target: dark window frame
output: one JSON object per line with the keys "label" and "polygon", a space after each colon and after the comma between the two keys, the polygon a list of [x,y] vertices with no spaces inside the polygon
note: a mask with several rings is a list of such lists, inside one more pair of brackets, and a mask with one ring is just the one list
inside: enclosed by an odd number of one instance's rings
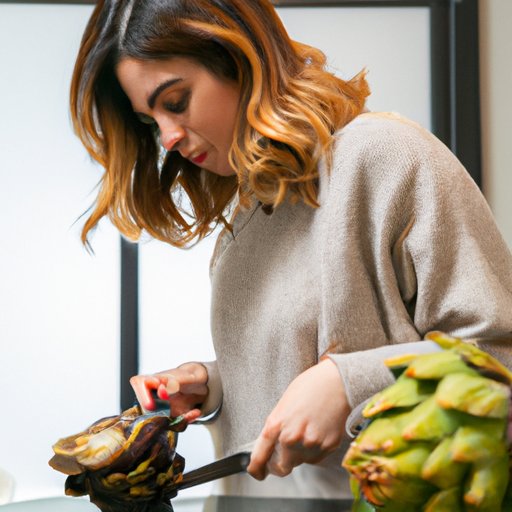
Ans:
{"label": "dark window frame", "polygon": [[[274,2],[279,8],[297,7],[426,7],[430,9],[431,59],[431,106],[432,132],[444,142],[462,162],[478,185],[482,186],[479,69],[478,0],[282,0]],[[129,384],[129,377],[137,373],[139,368],[139,301],[138,246],[121,239],[121,257],[120,372],[121,408],[126,408],[132,405],[134,398],[133,392]],[[10,1],[0,0],[0,3],[49,4],[95,4],[90,0],[47,1],[37,0],[28,1],[18,0]]]}

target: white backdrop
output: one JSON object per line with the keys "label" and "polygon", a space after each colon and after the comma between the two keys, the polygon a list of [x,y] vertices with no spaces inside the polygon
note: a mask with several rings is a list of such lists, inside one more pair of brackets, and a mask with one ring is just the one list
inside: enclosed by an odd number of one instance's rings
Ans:
{"label": "white backdrop", "polygon": [[[18,4],[1,3],[0,8],[0,209],[3,228],[0,249],[0,384],[3,411],[0,432],[0,467],[14,475],[17,483],[15,500],[63,494],[63,477],[47,467],[51,444],[58,438],[80,430],[97,418],[118,412],[119,240],[112,227],[104,221],[92,239],[96,255],[89,256],[78,241],[80,222],[73,224],[94,198],[93,190],[101,171],[91,163],[71,131],[67,103],[71,70],[81,34],[93,6]],[[373,93],[368,104],[372,110],[396,110],[430,128],[429,12],[427,8],[283,8],[279,11],[293,37],[324,49],[334,70],[347,79],[366,66]],[[214,357],[209,337],[209,300],[208,261],[214,241],[212,237],[189,251],[181,251],[157,242],[144,243],[140,248],[141,310],[141,372],[159,371],[188,360],[207,360]],[[189,469],[208,462],[214,457],[209,437],[204,427],[193,427],[180,437],[179,450],[186,458]],[[182,497],[209,492],[209,485],[182,493]]]}
{"label": "white backdrop", "polygon": [[94,238],[95,256],[90,256],[81,246],[75,221],[93,200],[92,191],[100,176],[100,170],[92,165],[78,141],[71,133],[67,103],[70,73],[80,36],[91,8],[87,6],[25,5],[0,4],[0,206],[2,225],[0,248],[0,388],[1,392],[0,466],[14,476],[17,484],[15,499],[62,494],[64,478],[47,466],[52,444],[59,438],[80,430],[99,417],[112,414],[119,408],[118,319],[119,313],[118,236],[108,224],[103,224]]}

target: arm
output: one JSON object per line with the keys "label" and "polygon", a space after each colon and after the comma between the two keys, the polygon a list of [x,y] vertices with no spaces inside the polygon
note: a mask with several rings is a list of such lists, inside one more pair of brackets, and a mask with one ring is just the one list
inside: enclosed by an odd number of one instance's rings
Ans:
{"label": "arm", "polygon": [[[420,139],[405,132],[400,138],[405,147],[400,148],[406,160],[415,166],[410,170],[397,168],[394,175],[400,177],[389,196],[386,214],[374,212],[371,221],[378,226],[382,237],[375,245],[391,256],[383,265],[392,269],[392,280],[387,281],[388,291],[394,281],[403,303],[408,311],[418,340],[428,332],[436,329],[463,338],[498,336],[512,332],[512,258],[481,193],[456,158],[438,141],[431,136],[423,134]],[[350,406],[355,407],[391,382],[391,376],[381,363],[381,354],[390,350],[400,354],[405,335],[401,338],[394,336],[387,342],[396,344],[389,347],[332,355],[343,378]],[[512,364],[512,348],[506,343],[490,341],[479,345],[511,368]],[[379,223],[379,215],[398,220],[397,225]],[[377,274],[380,283],[384,283],[387,276]],[[408,224],[399,225],[402,217],[409,220]],[[377,153],[381,162],[387,157]],[[394,177],[386,175],[387,183]],[[390,302],[386,299],[383,310]]]}

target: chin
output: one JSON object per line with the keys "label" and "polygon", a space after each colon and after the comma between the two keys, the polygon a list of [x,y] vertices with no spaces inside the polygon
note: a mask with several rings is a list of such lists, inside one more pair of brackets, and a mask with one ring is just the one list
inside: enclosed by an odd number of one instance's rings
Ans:
{"label": "chin", "polygon": [[218,169],[214,170],[208,169],[205,168],[205,170],[212,173],[222,177],[228,177],[236,175],[236,173],[232,168],[222,169]]}

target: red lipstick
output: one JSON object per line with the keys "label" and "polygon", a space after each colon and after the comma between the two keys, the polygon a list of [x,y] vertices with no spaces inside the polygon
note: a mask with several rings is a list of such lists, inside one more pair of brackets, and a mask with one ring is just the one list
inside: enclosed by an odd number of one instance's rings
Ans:
{"label": "red lipstick", "polygon": [[199,164],[203,163],[207,156],[207,152],[203,152],[203,153],[192,159],[192,160],[194,163],[199,165]]}

